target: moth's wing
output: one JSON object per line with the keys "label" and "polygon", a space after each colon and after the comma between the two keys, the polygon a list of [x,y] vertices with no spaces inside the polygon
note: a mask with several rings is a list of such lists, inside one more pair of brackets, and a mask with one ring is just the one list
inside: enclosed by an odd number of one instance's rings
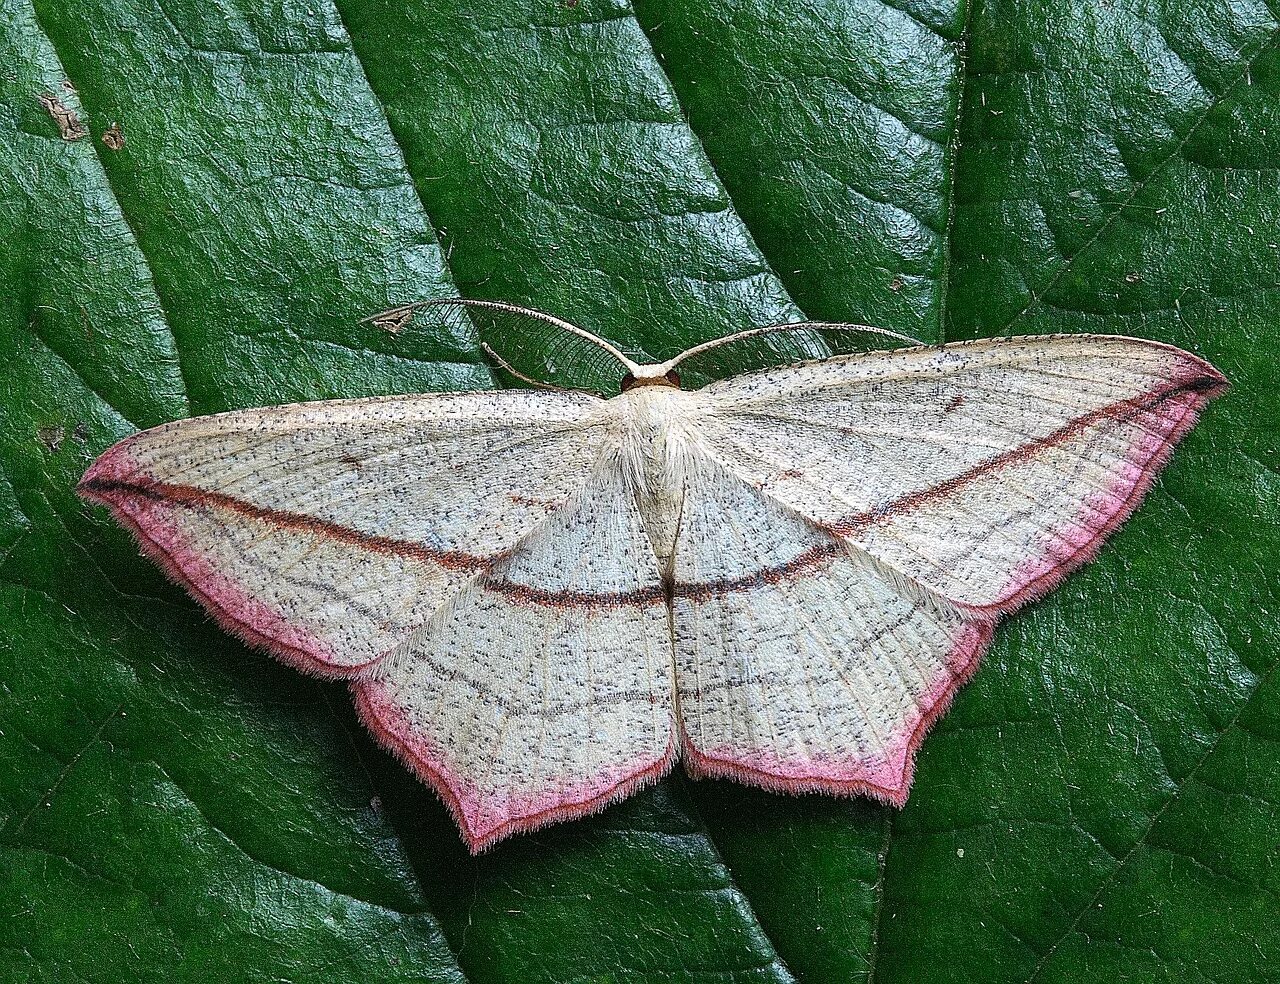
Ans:
{"label": "moth's wing", "polygon": [[910,785],[914,749],[986,649],[996,616],[1046,589],[1084,560],[1136,505],[1170,450],[1225,381],[1210,365],[1174,348],[1126,339],[1073,337],[1016,339],[847,357],[726,380],[697,393],[683,426],[695,437],[685,476],[685,496],[676,554],[674,617],[679,704],[687,762],[694,773],[725,774],[771,788],[861,792],[902,803]]}
{"label": "moth's wing", "polygon": [[670,628],[667,604],[654,551],[643,527],[635,496],[616,448],[601,458],[592,481],[510,553],[466,586],[404,646],[352,684],[363,721],[412,769],[441,792],[474,852],[510,834],[599,809],[668,772],[675,758]]}
{"label": "moth's wing", "polygon": [[1191,428],[1207,401],[1226,387],[1226,381],[1210,364],[1173,346],[1105,335],[1008,338],[852,356],[729,379],[701,390],[693,424],[708,451],[739,477],[757,484],[773,499],[870,556],[887,569],[974,613],[991,619],[1043,593],[1087,559],[1135,508],[1179,439]]}
{"label": "moth's wing", "polygon": [[602,401],[579,394],[504,392],[425,395],[314,403],[241,411],[175,422],[131,436],[100,457],[80,482],[82,495],[106,504],[154,558],[228,629],[305,670],[332,676],[355,675],[405,639],[470,578],[487,568],[571,497],[591,476],[603,440]]}
{"label": "moth's wing", "polygon": [[975,667],[991,638],[991,622],[968,617],[934,596],[894,577],[874,562],[705,456],[694,454],[688,464],[675,563],[673,613],[679,708],[685,766],[693,775],[726,775],[754,785],[781,790],[864,794],[901,804],[910,785],[915,750],[927,729]]}

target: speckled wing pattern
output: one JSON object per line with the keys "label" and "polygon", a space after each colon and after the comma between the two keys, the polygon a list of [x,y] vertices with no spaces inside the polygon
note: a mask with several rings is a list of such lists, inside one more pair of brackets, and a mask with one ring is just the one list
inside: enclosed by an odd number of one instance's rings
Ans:
{"label": "speckled wing pattern", "polygon": [[1226,380],[1205,361],[1171,346],[1117,337],[1065,336],[999,339],[839,358],[729,379],[706,387],[693,418],[706,466],[690,468],[677,559],[675,602],[676,659],[687,768],[777,789],[859,792],[902,805],[911,784],[915,749],[987,649],[996,618],[1043,594],[1089,558],[1137,506],[1169,454]]}
{"label": "speckled wing pattern", "polygon": [[591,811],[668,772],[676,757],[671,656],[667,604],[653,550],[645,534],[635,493],[615,447],[601,455],[591,479],[558,513],[450,599],[408,643],[355,685],[359,710],[365,723],[415,771],[443,794],[473,851],[515,832]]}
{"label": "speckled wing pattern", "polygon": [[990,622],[967,619],[953,606],[917,588],[711,459],[702,459],[690,470],[675,568],[674,615],[675,652],[686,769],[696,775],[720,775],[777,790],[863,794],[905,803],[914,742],[941,709],[956,680],[967,678],[991,638]]}
{"label": "speckled wing pattern", "polygon": [[364,723],[447,802],[473,851],[515,832],[598,809],[666,773],[681,756],[693,775],[728,775],[766,788],[865,794],[902,804],[911,782],[915,748],[987,649],[997,618],[1053,587],[1130,515],[1176,443],[1226,381],[1208,363],[1170,346],[1124,338],[1066,336],[993,340],[848,356],[734,377],[693,392],[647,384],[608,401],[579,393],[512,391],[377,398],[240,411],[168,424],[121,441],[85,473],[81,493],[108,506],[158,562],[232,632],[306,671],[349,680]]}
{"label": "speckled wing pattern", "polygon": [[509,391],[321,402],[226,413],[166,424],[125,439],[99,458],[81,481],[81,493],[110,507],[152,555],[231,631],[303,670],[325,676],[350,677],[396,647],[459,589],[554,512],[586,481],[599,453],[598,399],[577,395]]}

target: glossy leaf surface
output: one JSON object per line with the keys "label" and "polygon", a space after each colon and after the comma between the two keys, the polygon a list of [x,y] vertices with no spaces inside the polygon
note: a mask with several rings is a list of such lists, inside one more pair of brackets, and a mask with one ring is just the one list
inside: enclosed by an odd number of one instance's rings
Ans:
{"label": "glossy leaf surface", "polygon": [[[0,979],[51,981],[899,981],[1264,980],[1280,962],[1280,680],[1280,503],[1276,350],[1280,309],[1280,10],[1261,3],[807,2],[395,4],[382,0],[269,4],[253,0],[0,0],[0,793]],[[96,453],[134,429],[189,415],[290,400],[493,385],[474,338],[463,330],[384,330],[359,319],[394,302],[458,294],[526,303],[585,324],[637,354],[661,356],[738,328],[795,318],[865,321],[937,341],[1014,332],[1096,331],[1160,338],[1206,356],[1232,379],[1136,516],[1090,568],[1004,626],[985,665],[926,743],[907,808],[770,794],[676,777],[599,817],[546,830],[469,859],[442,807],[361,733],[343,689],[303,678],[225,637],[71,487]],[[88,135],[65,140],[42,95],[77,116]]]}

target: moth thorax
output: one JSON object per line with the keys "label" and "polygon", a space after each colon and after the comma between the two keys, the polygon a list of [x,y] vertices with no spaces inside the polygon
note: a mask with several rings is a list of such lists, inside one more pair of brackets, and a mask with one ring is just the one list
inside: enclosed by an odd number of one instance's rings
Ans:
{"label": "moth thorax", "polygon": [[680,509],[684,493],[684,476],[690,451],[682,418],[689,395],[669,386],[647,386],[631,391],[623,443],[623,458],[643,516],[645,529],[664,572],[669,572],[674,556]]}

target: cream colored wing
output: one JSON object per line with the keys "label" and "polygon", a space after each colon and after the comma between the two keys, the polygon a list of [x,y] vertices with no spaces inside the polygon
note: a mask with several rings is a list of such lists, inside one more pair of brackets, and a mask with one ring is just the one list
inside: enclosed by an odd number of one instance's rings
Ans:
{"label": "cream colored wing", "polygon": [[852,356],[743,376],[712,384],[700,392],[690,423],[711,455],[733,474],[760,487],[770,500],[790,509],[907,580],[980,617],[995,617],[1046,591],[1095,552],[1100,543],[1133,511],[1176,443],[1227,381],[1207,362],[1171,346],[1133,339],[1101,336],[1054,336],[998,339]]}
{"label": "cream colored wing", "polygon": [[102,456],[80,482],[83,496],[107,504],[152,556],[229,630],[305,670],[337,677],[357,674],[402,642],[470,578],[489,568],[580,489],[592,474],[606,436],[602,400],[579,394],[509,391],[382,398],[316,403],[235,412],[171,423],[127,438]]}
{"label": "cream colored wing", "polygon": [[670,631],[666,596],[620,453],[615,448],[601,458],[592,481],[509,554],[465,587],[404,646],[352,684],[363,721],[421,777],[440,790],[474,852],[510,834],[596,810],[666,773],[676,758]]}
{"label": "cream colored wing", "polygon": [[686,769],[695,775],[723,775],[772,789],[864,794],[902,804],[910,784],[915,749],[928,727],[976,666],[991,637],[991,622],[966,618],[951,605],[901,581],[878,564],[704,456],[695,454],[688,465],[681,525],[675,561],[674,623],[678,694]]}

